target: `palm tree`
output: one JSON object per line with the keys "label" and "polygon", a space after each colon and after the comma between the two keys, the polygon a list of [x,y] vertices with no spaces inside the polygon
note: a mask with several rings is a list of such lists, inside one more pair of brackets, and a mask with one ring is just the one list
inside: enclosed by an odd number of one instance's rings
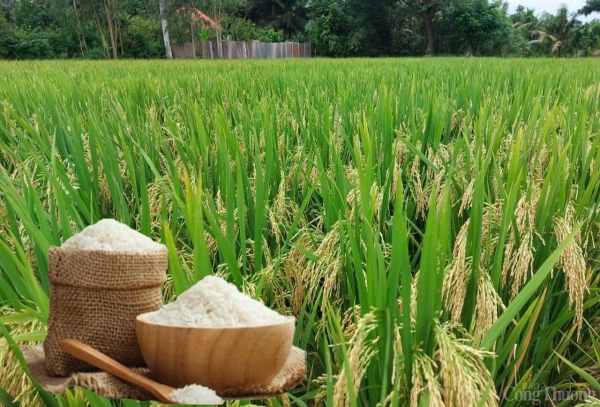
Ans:
{"label": "palm tree", "polygon": [[546,25],[546,30],[536,30],[532,31],[532,35],[537,35],[538,38],[529,42],[529,44],[542,44],[551,43],[552,45],[551,49],[553,53],[556,53],[558,57],[561,57],[562,51],[568,40],[579,28],[577,25],[578,21],[576,18],[577,14],[574,13],[569,16],[568,10],[566,5],[562,5],[556,16],[550,14],[546,14],[541,21],[542,25]]}
{"label": "palm tree", "polygon": [[307,0],[249,0],[246,5],[246,10],[249,16],[265,28],[273,28],[276,30],[283,30],[286,38],[290,38],[294,34],[302,30],[308,21],[306,17],[307,11]]}

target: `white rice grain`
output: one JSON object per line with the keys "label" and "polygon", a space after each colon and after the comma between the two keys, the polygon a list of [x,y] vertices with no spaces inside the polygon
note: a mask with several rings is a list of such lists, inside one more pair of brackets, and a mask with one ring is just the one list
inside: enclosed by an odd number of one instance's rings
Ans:
{"label": "white rice grain", "polygon": [[272,324],[286,321],[288,317],[281,315],[255,300],[240,292],[235,285],[229,283],[221,278],[213,276],[208,276],[180,295],[175,302],[171,303],[147,317],[150,322],[171,325],[197,327],[254,326]]}
{"label": "white rice grain", "polygon": [[62,248],[67,248],[83,250],[100,250],[113,251],[134,252],[139,253],[166,250],[165,246],[156,242],[144,235],[113,219],[103,219],[96,223],[85,228],[79,233],[70,238],[63,243]]}
{"label": "white rice grain", "polygon": [[222,404],[223,400],[218,396],[214,390],[197,384],[192,384],[179,389],[176,389],[170,393],[169,397],[174,401],[183,404],[199,404],[203,405],[214,404]]}

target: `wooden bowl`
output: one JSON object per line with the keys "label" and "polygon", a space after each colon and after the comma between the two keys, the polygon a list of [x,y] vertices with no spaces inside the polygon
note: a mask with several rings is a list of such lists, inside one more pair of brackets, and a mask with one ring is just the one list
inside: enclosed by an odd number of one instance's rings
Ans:
{"label": "wooden bowl", "polygon": [[291,351],[295,327],[295,318],[291,317],[280,323],[269,325],[238,327],[188,327],[159,324],[146,320],[151,313],[138,315],[136,322],[136,329],[139,346],[144,359],[157,381],[177,388],[192,384],[200,384],[216,391],[255,385],[259,386],[269,384],[284,365]]}

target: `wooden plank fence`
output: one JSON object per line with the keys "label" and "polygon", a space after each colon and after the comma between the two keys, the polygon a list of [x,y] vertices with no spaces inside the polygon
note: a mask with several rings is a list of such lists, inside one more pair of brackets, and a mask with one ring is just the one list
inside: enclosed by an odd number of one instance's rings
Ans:
{"label": "wooden plank fence", "polygon": [[[257,58],[268,59],[291,58],[301,58],[310,57],[312,51],[310,43],[287,42],[275,43],[265,43],[258,41],[244,42],[246,41],[221,41],[221,51],[222,59],[242,59]],[[182,44],[173,44],[172,46],[174,57],[179,59],[186,58],[194,58],[219,59],[219,54],[218,43],[215,39],[211,41],[200,41],[193,45],[191,42]],[[195,55],[194,52],[194,46],[195,44]]]}

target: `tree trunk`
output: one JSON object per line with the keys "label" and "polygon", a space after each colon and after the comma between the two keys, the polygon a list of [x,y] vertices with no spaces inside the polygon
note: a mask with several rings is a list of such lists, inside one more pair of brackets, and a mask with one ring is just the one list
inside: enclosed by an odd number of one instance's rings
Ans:
{"label": "tree trunk", "polygon": [[[87,51],[87,45],[84,34],[79,15],[77,8],[76,0],[72,0],[72,2],[77,22],[79,30],[79,34],[81,35],[80,41],[80,46],[83,58],[85,55],[84,50]],[[81,44],[84,44],[82,48]]]}
{"label": "tree trunk", "polygon": [[118,58],[118,52],[116,34],[114,24],[112,18],[111,11],[108,6],[108,5],[105,0],[104,4],[107,20],[107,22],[111,44],[113,56],[113,60]]}
{"label": "tree trunk", "polygon": [[196,56],[196,48],[194,34],[194,21],[191,6],[189,7],[190,19],[191,41],[192,43],[193,57],[195,60]]}
{"label": "tree trunk", "polygon": [[121,25],[119,24],[117,24],[117,30],[119,38],[120,47],[121,53],[121,57],[124,57],[124,50],[122,32]]}
{"label": "tree trunk", "polygon": [[220,23],[221,21],[221,12],[220,7],[217,14],[218,27],[217,30],[217,35],[218,55],[219,59],[223,59],[222,39],[222,31]]}
{"label": "tree trunk", "polygon": [[429,10],[424,13],[424,17],[427,36],[427,47],[425,53],[426,56],[434,56],[434,31],[433,18],[435,14],[435,10]]}
{"label": "tree trunk", "polygon": [[92,19],[92,20],[94,24],[97,28],[100,34],[105,58],[108,59],[110,58],[109,49],[104,33],[102,26],[101,26],[99,17],[98,17],[96,13],[95,15]]}
{"label": "tree trunk", "polygon": [[165,0],[159,0],[159,6],[161,21],[163,35],[165,48],[166,52],[166,56],[169,60],[173,58],[170,41],[168,29],[168,23],[165,14]]}
{"label": "tree trunk", "polygon": [[221,59],[223,58],[222,38],[222,34],[221,29],[217,29],[217,44],[218,58]]}
{"label": "tree trunk", "polygon": [[475,50],[471,42],[470,41],[466,43],[468,44],[467,45],[466,56],[475,56],[476,51]]}

